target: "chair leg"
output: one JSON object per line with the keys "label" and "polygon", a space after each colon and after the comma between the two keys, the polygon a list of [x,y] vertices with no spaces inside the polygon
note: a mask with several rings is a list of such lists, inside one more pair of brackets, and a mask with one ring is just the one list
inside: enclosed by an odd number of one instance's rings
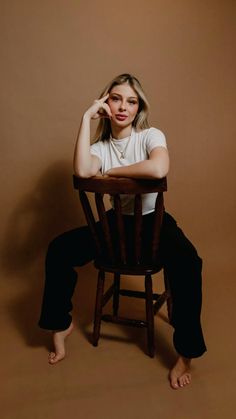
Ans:
{"label": "chair leg", "polygon": [[100,334],[100,330],[102,313],[103,293],[104,292],[105,272],[101,270],[100,269],[98,273],[97,288],[96,298],[95,309],[94,319],[93,340],[93,346],[97,346]]}
{"label": "chair leg", "polygon": [[165,290],[167,291],[168,295],[166,302],[167,304],[167,308],[168,318],[171,325],[172,323],[172,301],[170,288],[169,283],[168,276],[166,271],[164,268],[164,278]]}
{"label": "chair leg", "polygon": [[146,301],[146,312],[147,328],[148,348],[148,352],[150,357],[154,357],[155,350],[154,341],[154,318],[153,301],[152,280],[152,279],[151,275],[146,275],[145,277],[145,281]]}
{"label": "chair leg", "polygon": [[113,316],[117,316],[119,307],[119,300],[120,282],[120,275],[119,273],[115,273],[114,276],[114,286],[113,303]]}

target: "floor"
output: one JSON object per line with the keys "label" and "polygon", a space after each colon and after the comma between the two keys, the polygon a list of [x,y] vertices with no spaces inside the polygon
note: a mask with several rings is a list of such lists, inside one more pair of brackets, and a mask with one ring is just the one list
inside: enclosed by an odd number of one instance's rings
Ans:
{"label": "floor", "polygon": [[[4,266],[1,287],[0,317],[2,335],[0,352],[1,358],[1,419],[8,419],[54,419],[78,417],[84,419],[126,419],[157,418],[168,419],[173,417],[177,419],[235,419],[236,397],[235,399],[236,375],[233,359],[236,341],[235,330],[235,309],[234,256],[233,249],[223,252],[228,257],[224,261],[219,258],[219,248],[207,248],[203,249],[205,263],[204,270],[204,299],[202,319],[208,350],[202,358],[193,362],[193,380],[191,386],[177,391],[170,389],[167,376],[168,370],[175,360],[175,354],[172,348],[172,330],[167,321],[165,306],[155,320],[157,353],[154,359],[150,359],[145,353],[146,348],[145,331],[106,324],[102,325],[102,335],[98,347],[94,348],[90,343],[96,280],[96,272],[91,264],[79,269],[80,278],[74,298],[74,313],[75,329],[68,341],[68,356],[64,361],[52,367],[47,362],[47,353],[50,346],[50,335],[38,329],[37,324],[43,283],[43,258],[32,267]],[[141,317],[145,312],[141,301],[129,303],[125,300],[121,308],[124,314],[131,311]],[[124,281],[132,286],[140,283],[140,278],[125,277]],[[162,278],[156,275],[155,280],[158,289],[162,289]]]}

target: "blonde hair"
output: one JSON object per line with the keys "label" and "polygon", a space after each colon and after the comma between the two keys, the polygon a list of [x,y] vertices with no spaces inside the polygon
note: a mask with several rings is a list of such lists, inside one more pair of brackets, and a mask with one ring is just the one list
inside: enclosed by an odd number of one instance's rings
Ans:
{"label": "blonde hair", "polygon": [[[142,87],[138,79],[133,76],[129,74],[125,73],[118,76],[111,81],[105,88],[102,92],[99,98],[103,97],[107,94],[112,90],[114,86],[120,85],[126,83],[128,83],[131,88],[135,91],[138,97],[139,101],[139,106],[137,114],[132,124],[135,129],[139,131],[144,129],[149,128],[148,118],[149,104],[146,97]],[[111,129],[110,120],[105,118],[101,118],[99,122],[97,128],[94,139],[97,141],[104,141],[109,140],[111,133]]]}

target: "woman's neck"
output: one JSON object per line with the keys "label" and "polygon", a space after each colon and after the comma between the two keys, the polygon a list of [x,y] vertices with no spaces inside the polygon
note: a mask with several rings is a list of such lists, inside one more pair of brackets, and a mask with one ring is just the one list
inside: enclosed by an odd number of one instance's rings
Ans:
{"label": "woman's neck", "polygon": [[131,135],[132,129],[132,125],[122,128],[116,127],[111,127],[112,137],[118,139],[122,139],[127,137]]}

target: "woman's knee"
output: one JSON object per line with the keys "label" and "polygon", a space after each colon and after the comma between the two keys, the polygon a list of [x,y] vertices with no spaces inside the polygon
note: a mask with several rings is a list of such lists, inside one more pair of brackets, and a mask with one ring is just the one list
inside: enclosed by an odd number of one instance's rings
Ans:
{"label": "woman's knee", "polygon": [[63,235],[60,235],[56,237],[49,243],[46,255],[46,261],[52,260],[56,259],[59,263],[60,260],[64,259],[67,247],[64,238],[63,240]]}
{"label": "woman's knee", "polygon": [[57,261],[57,264],[64,267],[77,266],[81,266],[93,259],[95,250],[94,249],[94,244],[90,233],[88,227],[82,227],[66,232],[56,237],[50,242],[48,247],[46,259],[48,263]]}
{"label": "woman's knee", "polygon": [[180,268],[185,270],[201,272],[202,266],[202,260],[198,253],[196,249],[192,244],[192,243],[187,240],[183,240],[174,246],[167,248],[164,253],[164,260],[168,265],[174,269],[178,269]]}
{"label": "woman's knee", "polygon": [[182,261],[185,264],[192,267],[193,269],[199,271],[197,272],[201,272],[202,266],[202,260],[197,251],[195,247],[194,247],[191,242],[183,251],[181,255]]}

